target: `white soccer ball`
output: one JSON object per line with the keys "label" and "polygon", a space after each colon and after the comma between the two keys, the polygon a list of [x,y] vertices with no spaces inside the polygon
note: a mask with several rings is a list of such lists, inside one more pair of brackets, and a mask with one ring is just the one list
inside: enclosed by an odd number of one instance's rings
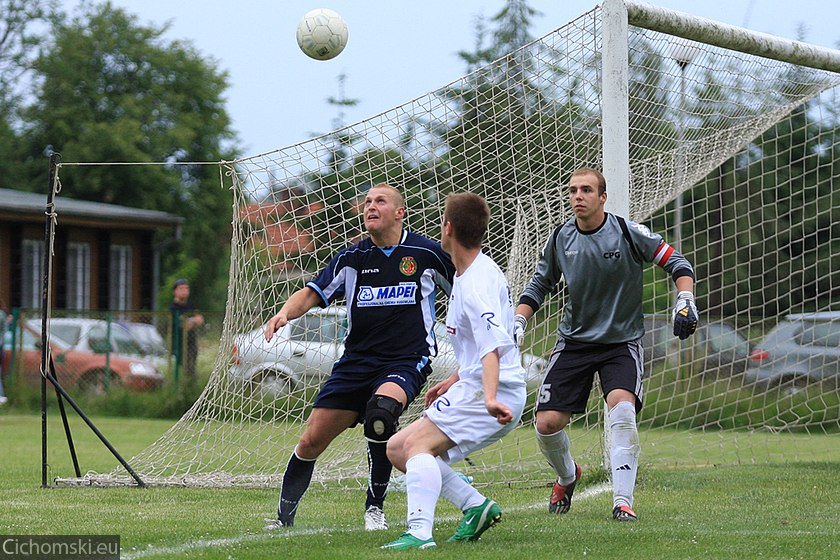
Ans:
{"label": "white soccer ball", "polygon": [[339,14],[329,9],[319,8],[306,13],[298,25],[296,35],[299,48],[308,56],[317,60],[330,60],[342,52],[348,42],[348,29],[346,24]]}

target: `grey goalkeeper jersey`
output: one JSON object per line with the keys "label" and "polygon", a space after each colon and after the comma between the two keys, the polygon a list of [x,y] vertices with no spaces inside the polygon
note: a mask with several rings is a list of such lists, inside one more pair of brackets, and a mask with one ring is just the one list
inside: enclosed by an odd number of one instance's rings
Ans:
{"label": "grey goalkeeper jersey", "polygon": [[667,271],[674,280],[682,276],[695,276],[691,264],[677,251],[645,226],[625,220],[632,247],[624,235],[617,217],[607,212],[605,222],[596,230],[585,232],[579,230],[574,217],[554,230],[548,239],[536,267],[534,274],[526,286],[520,300],[537,310],[543,303],[546,296],[554,292],[562,276],[566,284],[567,298],[558,335],[575,341],[606,344],[625,342],[640,338],[644,333],[642,306],[643,288],[643,266],[645,262],[652,262]]}

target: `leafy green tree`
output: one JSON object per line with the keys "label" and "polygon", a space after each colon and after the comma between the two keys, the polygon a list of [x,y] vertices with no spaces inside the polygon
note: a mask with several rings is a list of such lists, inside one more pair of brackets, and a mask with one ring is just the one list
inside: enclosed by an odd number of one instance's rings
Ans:
{"label": "leafy green tree", "polygon": [[24,113],[26,129],[24,134],[30,190],[43,190],[46,183],[47,165],[43,154],[46,148],[58,151],[65,162],[150,162],[144,166],[117,166],[111,165],[62,167],[63,196],[162,210],[183,215],[186,219],[180,250],[165,260],[164,271],[188,270],[196,265],[195,291],[197,303],[207,309],[218,308],[225,299],[226,267],[225,252],[218,249],[228,244],[232,193],[219,187],[219,168],[211,165],[178,165],[182,162],[211,162],[234,159],[235,139],[223,97],[228,86],[227,73],[218,69],[216,62],[201,55],[190,43],[163,39],[166,28],[138,24],[137,17],[108,3],[83,6],[80,15],[53,25],[53,48],[41,54],[33,65],[38,75],[36,100]]}
{"label": "leafy green tree", "polygon": [[27,76],[40,50],[47,40],[47,24],[61,19],[56,0],[0,0],[0,111],[11,111],[19,104],[22,95],[21,84],[26,82]]}
{"label": "leafy green tree", "polygon": [[[460,53],[471,69],[483,64],[456,86],[443,93],[458,112],[458,120],[445,132],[444,143],[449,148],[436,166],[440,187],[444,194],[449,190],[468,188],[478,191],[490,201],[492,214],[500,218],[494,227],[501,238],[513,239],[516,226],[516,213],[510,211],[510,204],[527,193],[546,191],[561,183],[578,160],[597,162],[597,153],[591,147],[601,145],[597,140],[598,131],[589,126],[596,121],[576,96],[575,89],[578,83],[573,75],[564,76],[563,87],[549,85],[552,81],[539,72],[567,73],[568,69],[548,68],[540,62],[540,49],[547,48],[537,44],[524,48],[532,39],[528,32],[531,18],[539,14],[521,0],[510,0],[492,20],[496,27],[492,29],[479,27],[479,41],[474,53]],[[506,255],[494,253],[495,257],[504,268]],[[491,45],[484,46],[481,39],[488,37]],[[557,201],[557,214],[561,209],[562,201]]]}
{"label": "leafy green tree", "polygon": [[0,0],[0,188],[19,188],[21,178],[18,171],[19,147],[20,143],[19,134],[20,123],[18,111],[24,98],[25,86],[32,78],[32,66],[40,50],[48,40],[48,24],[60,19],[56,0]]}
{"label": "leafy green tree", "polygon": [[[476,45],[473,52],[460,51],[459,55],[468,65],[471,70],[502,57],[534,40],[529,31],[533,18],[543,15],[539,11],[530,7],[525,0],[508,0],[499,12],[490,19],[494,27],[488,31],[485,20],[481,17],[476,22]],[[489,40],[489,44],[485,45],[485,40]]]}
{"label": "leafy green tree", "polygon": [[[774,317],[791,312],[835,308],[839,296],[840,245],[837,235],[840,212],[832,201],[832,182],[837,173],[836,140],[840,135],[839,106],[830,96],[812,98],[792,109],[789,115],[761,134],[742,152],[724,162],[686,194],[684,212],[685,253],[692,259],[704,287],[698,303],[711,317]],[[693,125],[707,131],[725,131],[735,119],[745,119],[785,99],[792,102],[803,97],[801,85],[811,83],[807,71],[794,67],[760,76],[734,65],[721,69],[710,63],[698,87],[692,92],[690,113],[698,119]],[[742,75],[738,88],[723,88],[721,78]],[[664,211],[653,216],[654,223],[665,224]]]}

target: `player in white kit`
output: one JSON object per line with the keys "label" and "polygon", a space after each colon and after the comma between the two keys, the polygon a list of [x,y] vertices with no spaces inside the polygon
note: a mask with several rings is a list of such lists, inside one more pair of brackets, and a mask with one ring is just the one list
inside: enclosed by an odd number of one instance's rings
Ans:
{"label": "player in white kit", "polygon": [[388,457],[395,467],[406,473],[406,487],[408,506],[408,527],[404,535],[380,548],[396,550],[435,548],[432,534],[436,502],[441,495],[464,512],[464,518],[449,542],[475,541],[502,517],[499,506],[457,475],[449,465],[498,440],[518,425],[526,402],[525,374],[514,338],[514,308],[508,284],[498,265],[481,251],[481,242],[486,233],[490,215],[486,200],[473,193],[450,194],[447,199],[441,234],[441,246],[451,257],[456,269],[447,315],[446,325],[460,369],[426,393],[427,409],[423,416],[391,438],[387,448]]}

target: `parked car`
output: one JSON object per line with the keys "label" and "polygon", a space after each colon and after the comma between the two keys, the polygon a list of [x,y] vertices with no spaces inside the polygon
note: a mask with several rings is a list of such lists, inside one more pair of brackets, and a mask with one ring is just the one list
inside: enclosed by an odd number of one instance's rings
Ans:
{"label": "parked car", "polygon": [[[78,350],[100,354],[113,353],[128,357],[139,358],[153,364],[157,370],[162,370],[166,365],[167,361],[166,352],[161,356],[146,350],[142,341],[130,330],[128,325],[139,325],[139,323],[123,323],[98,319],[76,318],[51,318],[50,323],[50,330],[51,336],[62,340],[66,345]],[[40,320],[31,319],[26,322],[40,333]]]}
{"label": "parked car", "polygon": [[[153,365],[142,359],[123,356],[117,353],[106,354],[92,352],[69,344],[54,334],[50,337],[50,345],[56,376],[61,385],[67,389],[74,386],[85,392],[98,394],[115,385],[122,385],[134,391],[148,391],[156,389],[162,385],[165,377]],[[40,326],[35,320],[24,321],[18,333],[14,349],[6,347],[3,357],[3,371],[13,375],[19,375],[29,383],[40,383],[42,352]],[[14,353],[14,365],[11,361]]]}
{"label": "parked car", "polygon": [[137,322],[119,322],[118,324],[128,330],[130,334],[141,349],[142,356],[154,364],[161,369],[166,367],[169,362],[170,352],[168,349],[163,337],[157,327],[149,323]]}
{"label": "parked car", "polygon": [[[232,379],[257,385],[266,393],[276,395],[287,394],[302,384],[319,384],[329,376],[334,362],[341,356],[344,350],[343,341],[347,332],[346,311],[342,308],[331,307],[312,311],[290,322],[276,333],[271,342],[264,341],[264,326],[236,336],[232,350],[232,363],[229,374]],[[438,343],[438,356],[432,358],[433,376],[435,382],[451,374],[457,367],[454,349],[449,341],[445,325],[436,322],[434,330]],[[529,386],[535,386],[541,378],[545,360],[530,354],[523,354],[523,361]]]}
{"label": "parked car", "polygon": [[642,340],[645,364],[667,363],[672,364],[690,364],[695,372],[707,376],[726,376],[743,373],[750,362],[751,346],[749,342],[732,324],[721,321],[700,322],[697,331],[685,341],[681,341],[673,335],[673,326],[669,317],[662,315],[646,315],[644,320],[645,324],[645,334]]}
{"label": "parked car", "polygon": [[771,385],[788,385],[792,387],[801,387],[813,381],[840,379],[840,312],[821,312],[806,314],[790,314],[778,323],[756,347],[751,356],[750,366],[745,377],[748,382]]}

